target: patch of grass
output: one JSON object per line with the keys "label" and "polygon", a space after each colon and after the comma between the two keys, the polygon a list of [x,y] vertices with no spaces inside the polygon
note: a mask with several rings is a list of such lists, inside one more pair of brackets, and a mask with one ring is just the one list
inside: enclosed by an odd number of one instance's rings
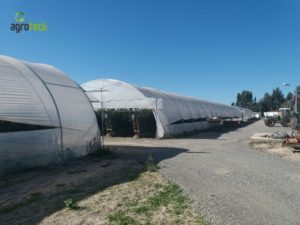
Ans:
{"label": "patch of grass", "polygon": [[151,211],[155,211],[158,210],[162,206],[168,207],[166,206],[172,206],[169,210],[177,215],[181,214],[187,207],[188,199],[183,193],[181,188],[176,184],[172,183],[168,183],[167,185],[163,186],[162,190],[158,193],[153,196],[149,197],[150,198],[146,201],[145,205],[139,207],[135,209],[135,212],[139,214],[147,214]]}
{"label": "patch of grass", "polygon": [[138,214],[143,214],[148,215],[151,209],[151,207],[147,205],[145,206],[140,206],[134,209],[134,211]]}
{"label": "patch of grass", "polygon": [[138,202],[139,203],[137,199],[133,199],[135,200],[132,200],[126,203],[128,204],[125,204],[129,207],[134,207],[138,206]]}
{"label": "patch of grass", "polygon": [[210,225],[201,218],[197,220],[197,223],[200,225]]}
{"label": "patch of grass", "polygon": [[149,172],[154,172],[158,171],[159,167],[154,163],[154,159],[153,159],[152,155],[149,155],[145,163],[145,170]]}
{"label": "patch of grass", "polygon": [[139,223],[135,220],[129,216],[127,215],[122,211],[116,211],[118,212],[114,212],[108,215],[108,220],[112,223],[118,225],[139,225]]}
{"label": "patch of grass", "polygon": [[35,193],[31,193],[29,197],[22,201],[13,205],[12,205],[5,207],[0,208],[0,213],[8,213],[12,212],[17,209],[28,205],[34,202],[39,201],[42,197],[42,193],[40,192],[33,192]]}
{"label": "patch of grass", "polygon": [[75,210],[79,209],[79,208],[76,202],[71,198],[67,199],[64,201],[65,206],[70,209]]}
{"label": "patch of grass", "polygon": [[157,176],[153,173],[145,172],[140,178],[135,181],[147,189],[146,186],[148,187],[148,191],[143,193],[147,195],[137,195],[133,198],[128,198],[123,205],[117,207],[114,212],[110,214],[108,218],[110,222],[116,222],[113,224],[184,224],[188,223],[191,224],[208,225],[202,218],[195,213],[193,211],[190,204],[190,200],[184,194],[182,189],[177,184],[170,182],[167,183],[156,180]]}
{"label": "patch of grass", "polygon": [[[17,199],[4,206],[0,207],[0,216],[5,224],[34,224],[38,221],[44,220],[46,224],[84,224],[87,220],[94,224],[99,217],[106,218],[108,224],[121,225],[178,224],[206,225],[193,209],[189,201],[183,194],[182,190],[175,184],[166,182],[158,172],[148,172],[159,170],[151,156],[141,164],[119,160],[117,165],[110,159],[105,161],[100,157],[88,156],[79,161],[72,163],[66,164],[62,171],[60,166],[56,170],[58,174],[57,179],[52,179],[55,175],[48,173],[48,170],[37,175],[42,176],[46,175],[53,180],[49,185],[53,188],[42,189],[42,193],[28,193],[22,201],[16,204]],[[95,165],[99,172],[92,176],[83,164],[91,165]],[[69,174],[79,175],[80,180],[62,180],[62,175]],[[32,212],[36,212],[34,217],[25,217],[22,215],[28,215]],[[45,218],[45,214],[52,214],[52,215]],[[12,218],[11,213],[18,215]],[[95,214],[96,212],[98,217],[96,219]]]}

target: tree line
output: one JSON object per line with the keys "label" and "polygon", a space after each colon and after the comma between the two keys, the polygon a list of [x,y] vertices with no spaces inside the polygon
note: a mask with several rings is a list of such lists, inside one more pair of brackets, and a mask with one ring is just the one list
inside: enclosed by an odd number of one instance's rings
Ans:
{"label": "tree line", "polygon": [[[237,106],[250,109],[255,112],[263,112],[275,110],[279,109],[281,107],[288,107],[290,101],[293,97],[293,92],[289,92],[285,97],[282,91],[278,86],[277,88],[273,89],[271,93],[266,92],[263,97],[259,100],[258,100],[254,97],[252,92],[248,90],[244,90],[240,93],[237,94],[236,101],[232,103],[232,106]],[[297,92],[300,93],[300,86],[297,86]]]}

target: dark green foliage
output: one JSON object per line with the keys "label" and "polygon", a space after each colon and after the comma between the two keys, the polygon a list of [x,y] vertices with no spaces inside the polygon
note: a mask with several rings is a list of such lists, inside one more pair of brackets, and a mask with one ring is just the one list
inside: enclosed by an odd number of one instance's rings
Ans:
{"label": "dark green foliage", "polygon": [[75,210],[79,209],[79,207],[78,207],[76,202],[71,198],[67,199],[64,201],[65,206],[70,209]]}
{"label": "dark green foliage", "polygon": [[[112,136],[131,137],[135,135],[134,129],[139,130],[138,135],[142,137],[155,137],[156,131],[156,122],[152,110],[146,110],[148,109],[141,110],[137,110],[120,109],[116,110],[108,110],[105,112],[106,118],[104,121],[104,132],[101,133],[105,135],[108,131]],[[101,110],[96,112],[98,121],[99,127],[102,128]],[[133,120],[133,115],[135,115],[135,120]]]}
{"label": "dark green foliage", "polygon": [[253,95],[251,91],[246,90],[242,91],[243,92],[237,94],[237,98],[236,105],[244,108],[248,108],[251,107],[254,102],[253,97]]}
{"label": "dark green foliage", "polygon": [[95,112],[96,114],[96,116],[98,124],[101,134],[102,135],[106,135],[107,128],[107,124],[106,120],[104,120],[103,129],[102,131],[102,114],[101,110],[99,110]]}
{"label": "dark green foliage", "polygon": [[269,93],[265,93],[264,97],[260,100],[261,109],[263,112],[268,111],[270,111],[273,106],[272,105],[272,97]]}
{"label": "dark green foliage", "polygon": [[114,137],[115,136],[133,136],[134,134],[132,121],[131,116],[131,112],[127,111],[128,112],[122,111],[109,111],[108,114],[109,121],[113,132]]}
{"label": "dark green foliage", "polygon": [[291,92],[289,92],[286,97],[286,99],[287,101],[292,99],[293,97],[293,93]]}
{"label": "dark green foliage", "polygon": [[[285,98],[280,88],[278,87],[276,88],[272,90],[272,94],[270,94],[266,92],[262,98],[258,101],[256,101],[256,97],[253,98],[252,92],[250,91],[245,90],[240,93],[237,94],[237,97],[235,105],[238,106],[251,109],[252,111],[259,112],[264,112],[278,109],[281,107],[291,107],[291,101],[293,98],[294,94],[290,91]],[[300,86],[297,86],[297,89],[300,94]]]}
{"label": "dark green foliage", "polygon": [[167,185],[163,186],[162,190],[160,192],[153,196],[149,198],[145,204],[135,209],[135,212],[139,214],[147,214],[151,212],[152,211],[158,210],[158,208],[162,206],[166,207],[169,205],[173,205],[173,207],[169,209],[171,212],[176,214],[177,215],[181,214],[187,207],[188,202],[188,198],[184,195],[182,190],[177,184],[173,183],[168,183]]}
{"label": "dark green foliage", "polygon": [[285,101],[285,98],[281,90],[277,87],[278,88],[273,89],[272,96],[272,106],[275,110],[276,109],[280,108],[281,104]]}
{"label": "dark green foliage", "polygon": [[113,223],[113,224],[122,225],[135,225],[139,224],[139,223],[129,216],[125,214],[125,213],[121,211],[117,211],[117,212],[112,213],[108,215],[108,217],[109,221]]}
{"label": "dark green foliage", "polygon": [[156,122],[152,110],[150,110],[144,109],[146,110],[142,110],[136,111],[136,113],[137,125],[140,133],[138,134],[142,137],[155,137],[156,131]]}
{"label": "dark green foliage", "polygon": [[[111,135],[114,136],[119,136],[124,137],[133,136],[134,134],[133,126],[131,117],[132,113],[131,111],[125,110],[119,109],[121,110],[109,110],[105,112],[107,115],[107,119],[105,119],[104,133],[101,134],[106,134],[107,129],[111,129]],[[101,119],[101,110],[96,112],[97,116],[99,127],[103,127],[101,125],[102,120]]]}

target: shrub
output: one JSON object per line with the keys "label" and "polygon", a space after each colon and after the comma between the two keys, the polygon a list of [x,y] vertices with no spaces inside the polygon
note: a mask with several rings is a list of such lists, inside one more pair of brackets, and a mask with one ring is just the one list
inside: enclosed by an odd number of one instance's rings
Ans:
{"label": "shrub", "polygon": [[67,199],[64,201],[65,206],[70,209],[75,210],[77,210],[79,208],[76,202],[71,198]]}

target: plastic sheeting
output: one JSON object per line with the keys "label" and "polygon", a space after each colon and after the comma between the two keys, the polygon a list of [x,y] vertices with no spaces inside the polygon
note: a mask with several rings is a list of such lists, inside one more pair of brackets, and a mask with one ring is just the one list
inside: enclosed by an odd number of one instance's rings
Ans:
{"label": "plastic sheeting", "polygon": [[82,84],[82,87],[86,92],[92,102],[95,109],[105,108],[106,109],[119,109],[121,108],[128,109],[132,108],[137,109],[151,109],[153,110],[157,125],[157,137],[162,137],[168,135],[178,134],[191,131],[198,129],[205,129],[209,127],[208,123],[205,119],[214,117],[223,118],[240,118],[241,114],[240,110],[234,107],[216,103],[201,100],[194,98],[182,96],[150,88],[140,87],[116,80],[108,79],[98,79]]}
{"label": "plastic sheeting", "polygon": [[242,116],[242,121],[246,121],[245,122],[252,120],[256,118],[256,113],[249,109],[239,107],[235,107],[241,112]]}
{"label": "plastic sheeting", "polygon": [[71,157],[76,157],[87,154],[87,144],[92,141],[99,133],[96,117],[92,106],[87,97],[79,85],[70,79],[59,70],[51,66],[43,64],[36,64],[18,60],[4,56],[0,56],[0,120],[24,124],[46,126],[48,129],[17,132],[0,133],[0,174],[37,166],[45,165],[66,160]]}

